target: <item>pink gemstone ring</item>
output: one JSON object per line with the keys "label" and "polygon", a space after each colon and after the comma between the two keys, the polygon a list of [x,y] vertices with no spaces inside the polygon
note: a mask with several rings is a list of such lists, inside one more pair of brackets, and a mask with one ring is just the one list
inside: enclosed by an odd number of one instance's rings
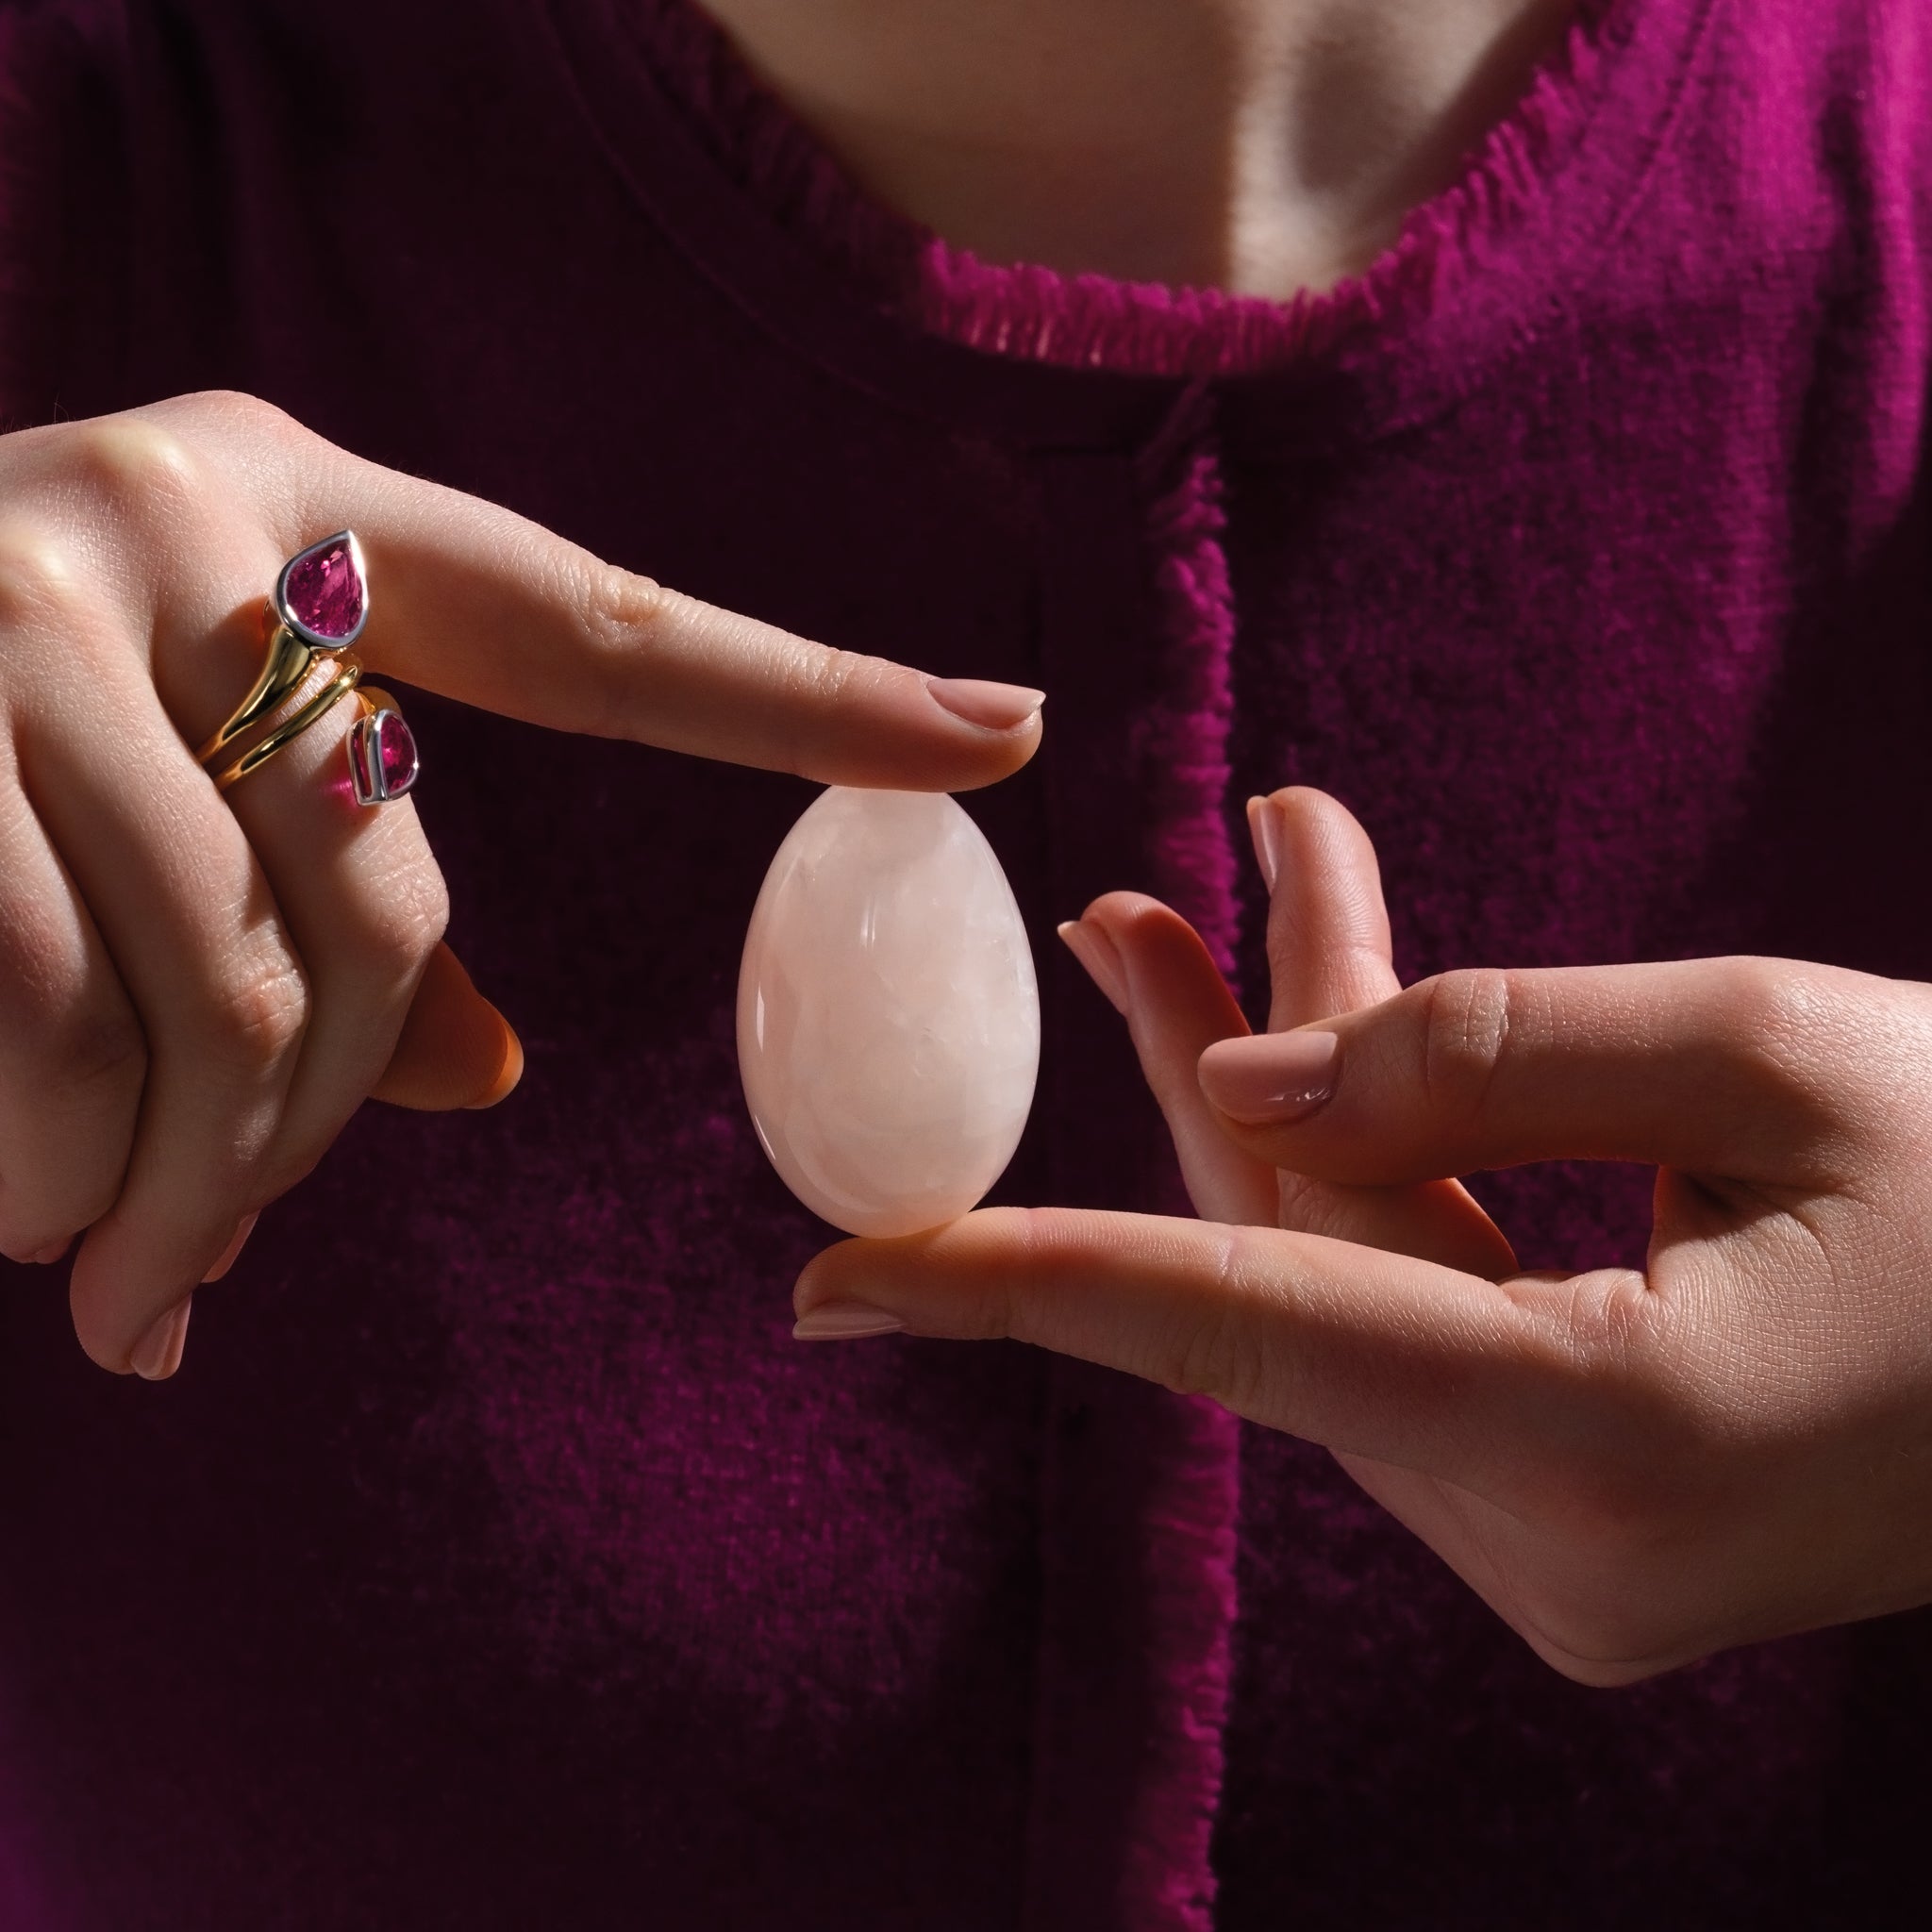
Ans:
{"label": "pink gemstone ring", "polygon": [[366,570],[359,543],[353,532],[344,530],[309,546],[283,564],[272,601],[276,619],[316,652],[332,653],[349,648],[362,633],[368,615]]}
{"label": "pink gemstone ring", "polygon": [[375,805],[398,797],[413,787],[419,769],[417,748],[407,722],[392,708],[372,708],[366,695],[361,702],[368,708],[350,728],[347,744],[352,791],[358,804]]}
{"label": "pink gemstone ring", "polygon": [[[266,655],[261,672],[246,698],[195,755],[222,791],[247,775],[331,709],[360,679],[363,668],[348,648],[362,635],[370,606],[362,550],[353,531],[342,530],[304,549],[284,564],[265,609]],[[351,727],[346,744],[352,792],[360,805],[375,805],[400,796],[412,786],[419,766],[413,738],[399,712],[364,704],[363,713]],[[296,694],[319,658],[330,672],[323,685],[288,714],[276,717]],[[259,724],[272,727],[239,757],[233,755],[237,741]]]}

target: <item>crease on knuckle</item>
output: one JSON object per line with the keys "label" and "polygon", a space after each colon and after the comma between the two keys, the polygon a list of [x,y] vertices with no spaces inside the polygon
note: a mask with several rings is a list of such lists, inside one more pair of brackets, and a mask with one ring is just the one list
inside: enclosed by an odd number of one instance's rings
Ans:
{"label": "crease on knuckle", "polygon": [[256,1076],[276,1066],[297,1048],[306,1031],[309,1008],[308,992],[300,969],[292,959],[285,958],[254,974],[240,972],[214,992],[208,1047],[223,1066]]}
{"label": "crease on knuckle", "polygon": [[451,909],[448,887],[439,868],[432,864],[405,866],[358,897],[352,910],[344,913],[342,938],[355,954],[388,978],[412,978],[447,932]]}
{"label": "crease on knuckle", "polygon": [[1424,1091],[1430,1107],[1470,1124],[1481,1119],[1510,1041],[1516,991],[1508,973],[1490,968],[1469,968],[1440,974],[1424,988]]}
{"label": "crease on knuckle", "polygon": [[0,630],[33,628],[54,631],[70,642],[88,626],[94,602],[68,548],[52,533],[20,522],[0,525]]}
{"label": "crease on knuckle", "polygon": [[1334,983],[1348,988],[1352,995],[1362,998],[1376,998],[1387,986],[1390,970],[1389,955],[1385,947],[1362,937],[1351,935],[1333,947],[1329,957],[1329,968]]}
{"label": "crease on knuckle", "polygon": [[1240,1413],[1253,1397],[1262,1370],[1243,1305],[1243,1243],[1238,1231],[1231,1230],[1216,1241],[1210,1276],[1189,1294],[1174,1316],[1176,1331],[1170,1334],[1163,1353],[1165,1371],[1158,1378],[1176,1393],[1207,1396]]}
{"label": "crease on knuckle", "polygon": [[68,450],[68,470],[73,481],[124,522],[146,524],[163,520],[197,497],[202,486],[201,463],[181,437],[159,421],[140,415],[105,418],[76,427]]}
{"label": "crease on knuckle", "polygon": [[655,580],[597,559],[590,563],[580,608],[588,639],[599,654],[632,661],[663,625],[670,593]]}
{"label": "crease on knuckle", "polygon": [[877,675],[880,659],[838,646],[814,644],[789,654],[787,683],[793,697],[828,708],[838,706],[859,694],[859,687],[871,684]]}
{"label": "crease on knuckle", "polygon": [[1832,1037],[1846,1022],[1847,1003],[1842,990],[1823,987],[1805,970],[1778,960],[1745,957],[1727,961],[1712,1076],[1727,1083],[1742,1082],[1741,1107],[1774,1110],[1786,1139],[1830,1138],[1838,1124],[1843,1055]]}
{"label": "crease on knuckle", "polygon": [[766,720],[783,769],[794,774],[805,774],[812,760],[810,750],[823,750],[826,724],[861,701],[877,681],[884,660],[840,647],[801,641],[781,632],[770,647],[774,661],[767,683]]}
{"label": "crease on knuckle", "polygon": [[1071,1270],[1061,1241],[1055,1237],[1055,1222],[1045,1210],[1022,1206],[987,1211],[1007,1217],[1000,1232],[1008,1264],[991,1274],[973,1299],[969,1331],[970,1339],[1009,1339],[1054,1348],[1064,1345],[1053,1316],[1065,1287],[1060,1277]]}
{"label": "crease on knuckle", "polygon": [[1703,1463],[1708,1430],[1695,1374],[1677,1366],[1683,1348],[1671,1335],[1675,1319],[1669,1304],[1636,1269],[1606,1268],[1571,1278],[1566,1299],[1554,1309],[1541,1361],[1531,1365],[1554,1391],[1557,1407],[1545,1420],[1548,1446],[1542,1472],[1543,1506],[1572,1541],[1600,1558],[1633,1558],[1650,1553],[1673,1534]]}
{"label": "crease on knuckle", "polygon": [[[637,709],[650,708],[655,695],[653,671],[665,658],[671,592],[653,579],[585,555],[576,604],[580,616],[580,630],[602,710],[616,724]],[[567,577],[573,566],[562,567]]]}
{"label": "crease on knuckle", "polygon": [[1622,1387],[1641,1383],[1653,1387],[1655,1368],[1669,1358],[1669,1328],[1674,1317],[1670,1303],[1651,1288],[1646,1277],[1635,1268],[1609,1267],[1569,1276],[1563,1315],[1565,1336],[1580,1374]]}

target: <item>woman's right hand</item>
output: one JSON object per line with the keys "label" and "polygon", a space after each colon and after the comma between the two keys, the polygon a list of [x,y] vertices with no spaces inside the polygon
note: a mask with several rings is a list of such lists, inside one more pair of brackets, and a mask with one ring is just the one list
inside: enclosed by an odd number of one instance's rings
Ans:
{"label": "woman's right hand", "polygon": [[284,559],[335,529],[354,527],[369,559],[372,616],[357,650],[372,671],[540,725],[625,739],[845,784],[956,791],[998,780],[1024,763],[1039,741],[1037,692],[930,679],[897,664],[824,648],[625,574],[508,511],[355,458],[254,398],[214,392],[0,438],[0,1251],[17,1259],[58,1259],[82,1233],[70,1292],[80,1344],[103,1367],[162,1377],[178,1365],[192,1289],[231,1261],[256,1213],[308,1174],[366,1096],[433,1108],[485,1104],[515,1083],[516,1040],[442,945],[447,891],[409,799],[360,810],[339,781],[354,695],[228,791],[218,791],[192,754],[238,705],[261,664],[261,604]]}

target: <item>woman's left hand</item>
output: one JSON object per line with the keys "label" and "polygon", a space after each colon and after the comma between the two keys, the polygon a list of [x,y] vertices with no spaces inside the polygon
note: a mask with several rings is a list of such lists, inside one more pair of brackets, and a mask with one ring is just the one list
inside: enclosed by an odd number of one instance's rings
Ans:
{"label": "woman's left hand", "polygon": [[[1323,794],[1292,790],[1256,807],[1257,850],[1275,875],[1269,934],[1275,1002],[1269,1033],[1253,1037],[1191,929],[1156,901],[1117,892],[1091,907],[1069,941],[1127,1016],[1146,1075],[1166,1114],[1201,1221],[1053,1209],[983,1209],[927,1236],[843,1242],[813,1259],[794,1291],[801,1318],[834,1303],[881,1309],[914,1336],[1024,1340],[1215,1398],[1244,1417],[1328,1445],[1357,1482],[1440,1553],[1548,1662],[1579,1682],[1626,1683],[1726,1646],[1932,1602],[1932,987],[1786,960],[1737,958],[1621,967],[1453,973],[1398,990],[1372,848],[1354,820]],[[1559,1157],[1658,1163],[1649,1265],[1560,1276],[1519,1272],[1507,1241],[1450,1175]]]}

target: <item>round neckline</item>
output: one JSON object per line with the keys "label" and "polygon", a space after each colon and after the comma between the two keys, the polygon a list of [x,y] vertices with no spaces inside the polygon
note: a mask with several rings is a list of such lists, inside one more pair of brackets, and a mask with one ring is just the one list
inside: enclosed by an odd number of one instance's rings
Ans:
{"label": "round neckline", "polygon": [[[1037,445],[1102,448],[1145,443],[1172,415],[1178,391],[1212,387],[1224,437],[1258,455],[1385,436],[1429,419],[1489,381],[1588,291],[1588,270],[1624,229],[1670,139],[1718,0],[1585,0],[1515,106],[1472,151],[1455,183],[1409,213],[1396,242],[1358,277],[1286,302],[985,263],[869,197],[785,105],[751,75],[722,30],[690,0],[543,0],[555,44],[592,132],[642,211],[700,274],[761,329],[834,378],[898,409]],[[1139,352],[1152,340],[1168,354],[1164,365]]]}

